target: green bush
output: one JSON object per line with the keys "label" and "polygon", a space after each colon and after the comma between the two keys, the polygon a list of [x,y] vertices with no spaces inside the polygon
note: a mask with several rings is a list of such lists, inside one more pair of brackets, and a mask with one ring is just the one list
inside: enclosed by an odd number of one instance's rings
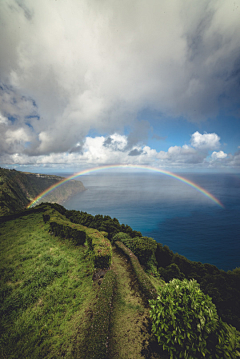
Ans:
{"label": "green bush", "polygon": [[117,241],[125,242],[123,241],[130,239],[131,237],[127,234],[123,232],[120,232],[115,235],[114,236],[112,240],[113,243]]}
{"label": "green bush", "polygon": [[156,300],[150,300],[150,316],[152,320],[152,330],[161,346],[170,353],[170,358],[186,358],[190,359],[203,358],[235,358],[236,354],[232,352],[232,348],[229,344],[229,337],[223,329],[223,322],[219,320],[215,306],[209,296],[204,294],[200,289],[199,284],[194,280],[189,281],[185,279],[181,281],[178,279],[174,279],[163,287],[159,295]]}
{"label": "green bush", "polygon": [[50,223],[50,228],[52,233],[56,236],[58,236],[64,238],[71,239],[73,243],[74,244],[78,246],[78,245],[82,245],[84,244],[86,239],[86,235],[85,231],[80,230],[76,228],[73,228],[64,223],[64,224],[59,223],[52,221]]}
{"label": "green bush", "polygon": [[146,266],[149,260],[153,257],[157,247],[157,244],[155,240],[149,237],[136,237],[132,238],[127,234],[122,232],[118,232],[113,238],[113,242],[118,241],[120,241],[126,246],[136,255],[138,259],[141,264]]}
{"label": "green bush", "polygon": [[110,241],[106,238],[105,238],[103,234],[98,231],[94,229],[88,229],[86,230],[87,234],[87,241],[89,249],[94,252],[93,253],[94,267],[97,268],[109,268],[111,264],[112,258],[112,247]]}
{"label": "green bush", "polygon": [[183,280],[185,278],[184,274],[180,271],[179,267],[174,263],[171,264],[165,268],[161,268],[161,267],[158,269],[158,273],[163,277],[166,282],[168,282],[175,278]]}

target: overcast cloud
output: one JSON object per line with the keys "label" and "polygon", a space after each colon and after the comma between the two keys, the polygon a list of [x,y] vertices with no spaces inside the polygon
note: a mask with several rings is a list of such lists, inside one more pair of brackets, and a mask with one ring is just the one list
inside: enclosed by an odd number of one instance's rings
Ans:
{"label": "overcast cloud", "polygon": [[240,10],[237,2],[221,0],[160,0],[101,0],[67,0],[3,0],[0,5],[0,150],[2,163],[38,164],[55,163],[101,164],[108,163],[147,163],[159,166],[204,164],[210,166],[224,162],[224,166],[239,163],[239,153],[228,155],[224,153],[218,133],[192,133],[188,143],[181,146],[170,146],[168,151],[158,151],[146,145],[150,122],[136,119],[144,109],[156,111],[169,120],[180,116],[191,122],[201,122],[218,115],[220,109],[238,116],[240,72]]}

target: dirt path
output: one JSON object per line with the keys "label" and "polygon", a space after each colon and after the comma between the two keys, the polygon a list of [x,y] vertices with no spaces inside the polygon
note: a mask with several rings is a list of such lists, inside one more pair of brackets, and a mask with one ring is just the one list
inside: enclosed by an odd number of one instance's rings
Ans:
{"label": "dirt path", "polygon": [[[113,260],[112,267],[117,275],[117,285],[116,292],[113,303],[113,309],[111,317],[109,344],[109,358],[114,359],[124,359],[157,358],[159,359],[164,357],[156,353],[151,344],[149,347],[149,341],[152,341],[152,337],[149,332],[150,331],[149,322],[149,309],[145,306],[140,294],[135,276],[132,272],[131,266],[127,259],[114,248],[113,251]],[[152,343],[153,347],[157,343]]]}

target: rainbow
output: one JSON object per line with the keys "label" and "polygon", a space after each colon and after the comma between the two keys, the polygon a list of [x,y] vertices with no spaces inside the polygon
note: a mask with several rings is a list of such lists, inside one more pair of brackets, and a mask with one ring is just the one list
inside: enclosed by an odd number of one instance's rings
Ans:
{"label": "rainbow", "polygon": [[115,165],[107,165],[103,166],[95,167],[81,171],[62,180],[51,186],[44,191],[35,198],[28,204],[27,208],[30,208],[37,204],[38,201],[55,189],[59,187],[68,181],[72,180],[80,176],[94,172],[105,170],[113,168],[132,168],[144,170],[148,170],[167,175],[180,181],[192,187],[210,199],[222,208],[224,208],[223,204],[214,196],[206,190],[195,183],[181,176],[175,174],[171,172],[154,167],[145,165],[125,165],[117,164]]}

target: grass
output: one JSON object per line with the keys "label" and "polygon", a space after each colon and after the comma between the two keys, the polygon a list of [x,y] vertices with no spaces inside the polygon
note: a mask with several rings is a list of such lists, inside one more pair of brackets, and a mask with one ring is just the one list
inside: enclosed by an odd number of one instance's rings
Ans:
{"label": "grass", "polygon": [[60,240],[48,233],[49,225],[43,223],[42,214],[34,214],[6,222],[0,226],[0,259],[1,281],[1,322],[0,357],[5,358],[57,358],[61,357],[74,358],[77,344],[78,348],[84,345],[84,338],[87,329],[86,318],[96,295],[92,285],[92,278],[93,266],[91,258],[87,255],[87,248],[82,246],[76,247],[68,241]]}
{"label": "grass", "polygon": [[[92,277],[94,269],[93,255],[86,246],[75,246],[72,241],[49,234],[50,224],[43,221],[43,213],[35,212],[0,224],[0,267],[1,281],[0,298],[1,302],[0,311],[0,357],[15,359],[66,358],[91,359],[88,348],[102,338],[92,331],[94,319],[97,324],[98,314],[103,311],[101,289],[104,290],[103,297],[110,287],[107,282],[107,291],[103,285],[93,284]],[[146,300],[139,289],[137,280],[129,261],[124,255],[115,248],[113,252],[113,261],[111,269],[117,282],[114,291],[113,301],[106,306],[106,311],[110,313],[110,323],[109,332],[106,342],[106,350],[109,358],[129,359],[152,358],[165,359],[151,332],[149,309],[146,304]],[[67,221],[65,217],[54,209],[43,205],[45,213],[61,221]],[[148,276],[155,288],[161,284],[161,280]],[[93,230],[82,226],[88,235]],[[98,358],[100,353],[93,353]]]}
{"label": "grass", "polygon": [[114,359],[131,359],[154,358],[160,359],[166,358],[162,355],[161,351],[151,333],[151,329],[149,325],[149,310],[146,306],[138,287],[136,278],[127,259],[118,252],[115,247],[113,250],[113,263],[112,267],[117,275],[117,284],[116,293],[113,302],[113,310],[111,319],[109,341],[109,358]]}

